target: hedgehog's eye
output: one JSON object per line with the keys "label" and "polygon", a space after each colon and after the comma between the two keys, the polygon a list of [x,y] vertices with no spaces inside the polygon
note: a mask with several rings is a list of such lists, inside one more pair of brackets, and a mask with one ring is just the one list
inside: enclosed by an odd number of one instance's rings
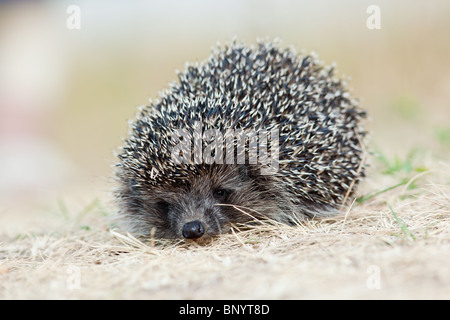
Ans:
{"label": "hedgehog's eye", "polygon": [[230,190],[226,189],[217,189],[213,190],[213,195],[217,200],[222,201],[226,200],[229,195],[231,192]]}
{"label": "hedgehog's eye", "polygon": [[169,210],[170,204],[168,202],[164,201],[160,201],[156,203],[156,207],[159,212],[163,214],[167,214]]}

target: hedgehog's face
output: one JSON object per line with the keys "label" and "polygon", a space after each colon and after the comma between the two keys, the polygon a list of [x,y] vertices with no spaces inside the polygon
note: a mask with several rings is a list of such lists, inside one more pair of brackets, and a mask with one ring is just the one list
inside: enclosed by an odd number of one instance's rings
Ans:
{"label": "hedgehog's face", "polygon": [[123,196],[122,204],[129,218],[128,220],[133,222],[132,230],[149,235],[153,231],[156,237],[167,238],[204,239],[230,231],[232,224],[244,223],[251,220],[256,204],[261,203],[260,199],[254,198],[259,192],[249,192],[256,189],[255,183],[246,166],[214,165],[204,167],[194,176],[189,177],[185,182],[171,185],[146,188],[142,186],[130,185],[127,195]]}
{"label": "hedgehog's face", "polygon": [[160,228],[156,227],[156,232],[165,237],[176,238],[194,239],[205,238],[227,232],[233,219],[232,215],[235,210],[226,206],[232,205],[237,190],[233,188],[222,186],[212,186],[208,183],[202,183],[196,180],[192,185],[174,189],[172,196],[160,197],[156,205],[159,217],[163,222]]}

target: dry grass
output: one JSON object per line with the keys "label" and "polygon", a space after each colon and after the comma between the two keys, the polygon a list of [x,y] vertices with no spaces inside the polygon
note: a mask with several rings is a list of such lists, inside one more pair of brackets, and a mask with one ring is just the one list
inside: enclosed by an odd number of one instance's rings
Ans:
{"label": "dry grass", "polygon": [[[361,204],[354,203],[351,209],[336,218],[306,222],[294,228],[266,222],[248,229],[227,234],[203,245],[180,242],[142,241],[124,233],[112,230],[98,208],[83,216],[61,218],[56,229],[8,237],[0,234],[0,298],[7,299],[96,299],[222,299],[297,299],[320,298],[429,298],[450,299],[450,168],[445,165],[436,166],[434,172],[428,171],[409,180],[408,184],[420,182],[419,186],[410,191],[407,184],[380,194]],[[381,190],[383,177],[372,178],[373,190]]]}

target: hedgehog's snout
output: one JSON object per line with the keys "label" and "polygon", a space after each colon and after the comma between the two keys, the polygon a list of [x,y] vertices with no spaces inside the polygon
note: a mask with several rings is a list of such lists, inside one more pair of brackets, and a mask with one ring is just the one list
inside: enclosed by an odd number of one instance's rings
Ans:
{"label": "hedgehog's snout", "polygon": [[205,228],[201,221],[195,220],[193,221],[188,222],[183,226],[182,233],[184,238],[189,239],[197,239],[203,236]]}

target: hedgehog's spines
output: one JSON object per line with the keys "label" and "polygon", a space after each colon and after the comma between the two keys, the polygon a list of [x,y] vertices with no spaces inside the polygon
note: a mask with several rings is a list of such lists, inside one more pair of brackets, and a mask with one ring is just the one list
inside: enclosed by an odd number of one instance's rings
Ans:
{"label": "hedgehog's spines", "polygon": [[161,91],[159,98],[140,108],[136,119],[130,126],[130,134],[119,156],[120,162],[117,167],[117,176],[125,183],[130,179],[149,188],[159,188],[164,185],[174,185],[187,181],[200,172],[199,167],[191,164],[181,166],[174,163],[170,154],[173,144],[172,135],[176,129],[185,129],[192,135],[199,124],[203,130],[216,129],[223,131],[229,129],[278,129],[280,134],[280,149],[279,170],[272,178],[279,182],[288,202],[299,206],[306,216],[318,215],[338,209],[351,185],[357,184],[364,175],[362,140],[366,135],[359,123],[366,113],[359,109],[357,100],[351,97],[347,88],[347,80],[337,78],[335,64],[325,68],[314,52],[309,54],[297,54],[294,48],[280,49],[279,43],[258,39],[256,46],[246,46],[234,38],[230,45],[223,46],[219,43],[206,61],[185,65],[184,71],[177,72],[178,81],[170,83],[169,89]]}

